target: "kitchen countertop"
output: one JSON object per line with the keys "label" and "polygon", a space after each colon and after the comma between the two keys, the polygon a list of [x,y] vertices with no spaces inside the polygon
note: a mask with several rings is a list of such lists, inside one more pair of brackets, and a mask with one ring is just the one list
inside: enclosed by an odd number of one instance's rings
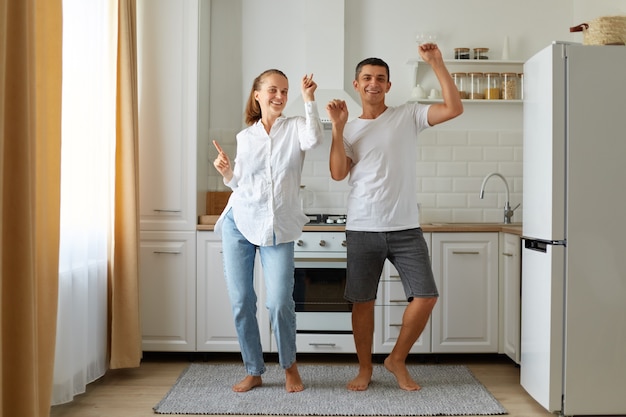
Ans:
{"label": "kitchen countertop", "polygon": [[[502,223],[462,222],[426,222],[421,225],[423,232],[502,232],[515,234],[521,236],[522,234],[522,224],[518,223],[506,224]],[[213,216],[205,215],[200,217],[200,222],[197,226],[197,231],[212,231],[214,227],[215,222],[219,216]],[[327,225],[305,225],[303,231],[344,231],[345,227],[342,225],[331,226]]]}

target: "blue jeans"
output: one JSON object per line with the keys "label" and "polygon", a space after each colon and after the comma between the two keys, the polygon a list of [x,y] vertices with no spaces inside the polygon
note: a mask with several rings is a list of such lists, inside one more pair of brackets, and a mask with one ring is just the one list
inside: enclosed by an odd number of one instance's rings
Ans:
{"label": "blue jeans", "polygon": [[259,250],[266,290],[266,307],[269,311],[271,325],[278,347],[279,362],[283,370],[291,367],[296,359],[296,330],[295,303],[293,298],[294,278],[294,247],[292,242],[270,246],[257,246],[249,242],[239,231],[233,219],[232,210],[224,217],[222,229],[224,272],[243,361],[247,374],[258,376],[266,371],[257,318],[257,297],[254,287],[254,264],[257,247]]}

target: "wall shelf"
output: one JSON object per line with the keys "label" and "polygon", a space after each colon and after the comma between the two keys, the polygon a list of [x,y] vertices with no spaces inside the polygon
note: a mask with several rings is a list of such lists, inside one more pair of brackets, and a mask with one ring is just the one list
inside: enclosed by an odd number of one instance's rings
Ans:
{"label": "wall shelf", "polygon": [[[502,65],[509,65],[522,66],[526,61],[512,60],[495,60],[485,59],[481,60],[473,59],[444,59],[444,63],[448,66],[453,65],[466,65],[471,66],[475,65],[479,66]],[[413,65],[417,68],[420,63],[424,63],[423,59],[410,59],[406,63]]]}
{"label": "wall shelf", "polygon": [[[473,70],[485,72],[489,70],[496,72],[522,72],[524,61],[514,60],[495,60],[485,59],[481,60],[475,59],[444,59],[444,62],[448,68],[457,67],[463,67],[469,72]],[[420,58],[407,60],[407,64],[413,65],[413,86],[417,86],[419,83],[418,69],[422,66],[426,67],[428,72],[430,68],[429,64],[421,65],[426,63]],[[520,104],[523,100],[483,100],[463,99],[462,103],[483,104],[491,105],[496,104]],[[427,99],[429,98],[420,99],[410,98],[409,101],[418,101],[422,103],[436,103],[443,101],[440,99]]]}
{"label": "wall shelf", "polygon": [[[464,104],[469,103],[478,105],[511,104],[522,104],[524,100],[509,100],[499,99],[495,100],[475,99],[463,99],[461,100]],[[444,101],[441,99],[430,99],[426,98],[422,99],[411,98],[407,101],[411,102],[430,103],[441,103]]]}

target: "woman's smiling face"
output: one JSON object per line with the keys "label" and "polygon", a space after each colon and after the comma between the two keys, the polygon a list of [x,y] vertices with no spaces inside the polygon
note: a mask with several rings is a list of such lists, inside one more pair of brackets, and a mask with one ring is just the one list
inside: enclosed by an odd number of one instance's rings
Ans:
{"label": "woman's smiling face", "polygon": [[270,116],[277,117],[281,115],[287,103],[288,97],[288,80],[283,76],[279,74],[268,74],[262,81],[260,90],[256,90],[254,94],[255,98],[258,102],[261,109],[261,114],[265,116]]}

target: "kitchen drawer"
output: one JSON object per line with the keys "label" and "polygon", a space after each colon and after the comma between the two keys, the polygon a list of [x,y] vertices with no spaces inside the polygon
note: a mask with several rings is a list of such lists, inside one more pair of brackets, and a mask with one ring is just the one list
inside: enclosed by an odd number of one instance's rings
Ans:
{"label": "kitchen drawer", "polygon": [[356,353],[353,336],[352,334],[298,334],[296,338],[297,352],[302,353]]}
{"label": "kitchen drawer", "polygon": [[402,284],[400,280],[396,281],[389,281],[383,283],[383,304],[396,305],[401,305],[404,307],[408,303],[404,289]]}
{"label": "kitchen drawer", "polygon": [[402,319],[406,306],[404,305],[386,305],[382,307],[384,320],[383,318],[385,337],[387,339],[395,339],[398,337],[402,323]]}
{"label": "kitchen drawer", "polygon": [[[374,339],[374,353],[390,353],[396,342],[400,332],[403,316],[407,303],[390,303],[383,305],[376,306],[376,319]],[[426,353],[430,352],[431,337],[430,339],[430,320],[426,326],[420,337],[411,349],[410,353]]]}

